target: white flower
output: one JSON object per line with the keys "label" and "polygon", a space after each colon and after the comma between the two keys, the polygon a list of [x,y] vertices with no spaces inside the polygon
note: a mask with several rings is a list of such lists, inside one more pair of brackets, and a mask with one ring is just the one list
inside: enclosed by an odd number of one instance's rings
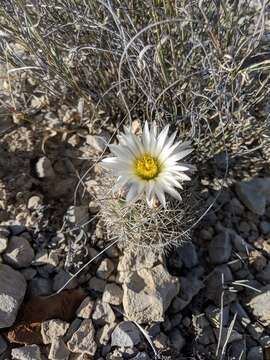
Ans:
{"label": "white flower", "polygon": [[129,189],[126,197],[127,202],[134,201],[138,199],[144,192],[149,206],[153,206],[156,196],[165,208],[166,206],[165,192],[178,200],[182,200],[180,194],[176,189],[182,189],[182,182],[191,179],[185,172],[194,169],[196,167],[178,162],[192,152],[189,142],[183,142],[179,141],[174,143],[176,132],[174,132],[169,138],[168,134],[169,130],[169,124],[157,135],[157,125],[153,124],[150,130],[146,121],[141,138],[137,136],[124,127],[124,132],[118,136],[119,144],[109,146],[114,157],[105,158],[102,162],[103,166],[112,171],[117,178],[116,188],[120,189],[126,185]]}

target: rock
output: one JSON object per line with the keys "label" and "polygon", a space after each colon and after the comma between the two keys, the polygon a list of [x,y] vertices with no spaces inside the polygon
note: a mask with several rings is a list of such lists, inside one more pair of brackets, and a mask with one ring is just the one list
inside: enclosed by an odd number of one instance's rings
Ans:
{"label": "rock", "polygon": [[98,331],[96,335],[96,338],[99,344],[102,345],[106,345],[109,343],[111,336],[112,332],[114,329],[116,325],[115,323],[110,323],[112,324],[106,324],[101,328]]}
{"label": "rock", "polygon": [[231,255],[232,249],[232,247],[229,233],[225,231],[224,231],[213,238],[210,243],[208,250],[211,263],[215,264],[219,264],[226,263],[229,259]]}
{"label": "rock", "polygon": [[8,346],[7,343],[1,335],[0,336],[0,355],[5,352]]}
{"label": "rock", "polygon": [[0,264],[0,328],[4,328],[12,326],[16,318],[18,310],[23,300],[25,293],[27,284],[23,276],[19,272],[14,270],[8,265]]}
{"label": "rock", "polygon": [[229,347],[228,350],[228,360],[246,360],[246,343],[245,339],[240,339],[242,340],[232,342]]}
{"label": "rock", "polygon": [[77,318],[75,318],[70,325],[70,326],[67,332],[63,338],[63,339],[65,343],[69,341],[72,336],[75,332],[76,331],[78,330],[82,322],[82,320]]}
{"label": "rock", "polygon": [[101,279],[95,278],[97,277],[92,277],[89,282],[88,285],[88,289],[96,292],[100,292],[103,293],[106,285],[106,281],[105,281]]}
{"label": "rock", "polygon": [[254,324],[249,324],[247,327],[247,329],[250,334],[254,340],[258,341],[263,334],[264,332],[264,328],[258,323],[252,323]]}
{"label": "rock", "polygon": [[178,310],[176,311],[180,311],[184,308],[192,301],[193,297],[197,295],[199,292],[204,286],[203,282],[201,281],[195,276],[191,273],[186,276],[188,277],[180,277],[180,281],[181,287],[180,287],[178,305]]}
{"label": "rock", "polygon": [[131,251],[124,251],[124,255],[119,259],[119,261],[117,269],[119,272],[123,272],[138,271],[142,269],[149,269],[153,268],[155,264],[161,260],[161,257],[152,251],[150,250],[146,252],[144,251],[138,251],[138,253],[135,253]]}
{"label": "rock", "polygon": [[46,279],[39,276],[36,276],[30,281],[28,290],[30,295],[33,296],[44,296],[52,294],[53,290],[52,287],[52,283],[51,279]]}
{"label": "rock", "polygon": [[38,207],[42,205],[42,198],[40,196],[34,195],[35,196],[31,196],[28,200],[28,204],[27,206],[29,210],[33,210],[38,209]]}
{"label": "rock", "polygon": [[270,222],[265,221],[261,221],[263,222],[260,222],[260,228],[262,233],[264,234],[268,234],[270,231]]}
{"label": "rock", "polygon": [[98,325],[104,325],[107,323],[114,323],[116,318],[115,317],[114,313],[109,304],[101,301],[102,300],[97,300],[95,306],[92,316],[93,321]]}
{"label": "rock", "polygon": [[8,244],[8,240],[9,238],[10,232],[7,227],[1,226],[0,227],[0,254],[2,254],[6,249]]}
{"label": "rock", "polygon": [[151,269],[142,269],[136,272],[131,273],[123,287],[124,292],[123,301],[123,305],[126,316],[131,320],[133,320],[139,323],[143,323],[164,321],[164,314],[173,299],[179,291],[180,286],[178,278],[171,276],[163,265],[158,265]]}
{"label": "rock", "polygon": [[261,282],[266,285],[270,283],[270,263],[269,261],[265,267],[264,267],[262,271],[257,274],[256,273],[256,278]]}
{"label": "rock", "polygon": [[55,337],[63,337],[67,331],[69,327],[69,323],[66,322],[58,319],[53,319],[46,321],[42,322],[41,327],[41,333],[44,345],[45,344],[53,343],[52,342]]}
{"label": "rock", "polygon": [[93,356],[97,350],[97,346],[95,340],[94,341],[95,332],[92,320],[88,319],[84,319],[86,320],[83,320],[80,326],[77,331],[76,331],[68,342],[67,345],[70,351],[77,353],[83,353]]}
{"label": "rock", "polygon": [[198,265],[198,258],[197,254],[196,249],[193,243],[189,241],[185,241],[182,245],[175,249],[173,251],[168,258],[168,261],[171,267],[180,270],[183,264],[186,268],[190,269]]}
{"label": "rock", "polygon": [[[243,335],[239,333],[235,330],[228,327],[223,327],[222,329],[222,333],[220,343],[220,348],[222,349],[225,344],[225,343],[230,344],[236,341],[242,340]],[[219,336],[219,329],[213,329],[215,333],[217,340]],[[231,333],[230,334],[230,335],[227,334]]]}
{"label": "rock", "polygon": [[50,265],[54,267],[56,267],[59,263],[59,259],[57,253],[52,251],[48,252],[47,250],[43,249],[36,254],[35,259],[33,262],[34,266]]}
{"label": "rock", "polygon": [[254,346],[256,347],[253,347],[248,351],[247,360],[264,360],[263,350],[262,347],[258,346]]}
{"label": "rock", "polygon": [[255,178],[250,181],[244,182],[245,181],[236,184],[236,192],[239,198],[249,210],[258,215],[263,215],[265,211],[267,197],[269,197],[270,189],[270,178]]}
{"label": "rock", "polygon": [[4,255],[3,256],[5,262],[10,265],[16,268],[21,268],[30,266],[34,257],[34,252],[31,246],[27,240],[24,237],[20,236],[12,236],[9,241],[7,248]]}
{"label": "rock", "polygon": [[17,360],[42,360],[39,346],[35,345],[34,345],[23,346],[25,347],[16,348],[12,349],[11,353],[12,357],[12,359]]}
{"label": "rock", "polygon": [[102,261],[99,266],[96,272],[96,276],[99,278],[104,279],[108,279],[111,274],[113,273],[114,269],[114,263],[109,259],[107,258],[103,260]]}
{"label": "rock", "polygon": [[244,308],[242,306],[239,302],[235,302],[230,305],[230,310],[233,314],[237,314],[237,320],[241,322],[242,326],[246,327],[247,325],[251,323],[251,320],[250,320],[248,315]]}
{"label": "rock", "polygon": [[136,356],[131,359],[133,360],[150,360],[150,358],[146,352],[139,352]]}
{"label": "rock", "polygon": [[253,297],[253,298],[248,304],[251,310],[254,317],[264,326],[269,326],[270,324],[270,285],[267,286],[261,289],[262,293],[259,294]]}
{"label": "rock", "polygon": [[33,279],[36,275],[37,273],[36,269],[29,267],[31,268],[27,268],[23,269],[20,271],[23,276],[24,276],[25,280],[29,281]]}
{"label": "rock", "polygon": [[[63,286],[67,283],[67,282],[72,276],[72,275],[62,269],[60,269],[60,270],[55,276],[53,280],[53,291],[57,291]],[[71,282],[69,282],[65,288],[66,289],[73,289],[77,287],[78,286],[78,282],[76,278],[73,278]]]}
{"label": "rock", "polygon": [[180,353],[186,342],[184,337],[182,335],[180,331],[181,330],[175,329],[169,333],[169,339],[172,346],[178,353]]}
{"label": "rock", "polygon": [[78,309],[77,308],[76,314],[79,318],[88,319],[89,319],[92,313],[94,306],[94,302],[90,297],[86,297],[81,304]]}
{"label": "rock", "polygon": [[113,283],[109,284],[106,284],[103,295],[102,300],[104,302],[106,302],[113,305],[121,305],[123,300],[123,291],[121,287],[116,284]]}
{"label": "rock", "polygon": [[38,178],[42,178],[40,179],[47,178],[51,178],[55,177],[55,173],[52,166],[50,159],[44,156],[44,157],[39,158],[35,165],[35,172]]}
{"label": "rock", "polygon": [[51,345],[49,354],[48,358],[52,360],[68,360],[69,358],[70,352],[64,342],[63,339],[58,337],[59,338],[54,338]]}
{"label": "rock", "polygon": [[219,306],[220,305],[222,293],[224,294],[223,297],[224,305],[228,304],[236,299],[236,294],[233,292],[229,292],[228,290],[224,291],[224,288],[223,283],[224,281],[224,285],[229,284],[233,281],[233,277],[229,267],[225,265],[219,265],[221,266],[217,266],[207,279],[206,284],[206,297],[211,300],[214,301],[215,304]]}
{"label": "rock", "polygon": [[111,344],[112,346],[125,347],[133,347],[140,343],[141,339],[140,332],[138,328],[135,324],[130,321],[124,321],[119,324],[116,327],[112,333],[111,338]]}
{"label": "rock", "polygon": [[[221,310],[220,308],[213,305],[210,305],[206,308],[205,313],[208,319],[215,328],[219,328],[220,326],[220,320]],[[227,326],[229,319],[229,306],[225,306],[224,308],[223,306],[222,321],[223,326]]]}

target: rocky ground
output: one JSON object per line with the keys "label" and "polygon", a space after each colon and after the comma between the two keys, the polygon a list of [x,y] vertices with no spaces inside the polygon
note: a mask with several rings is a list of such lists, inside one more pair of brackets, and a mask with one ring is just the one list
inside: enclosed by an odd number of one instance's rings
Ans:
{"label": "rocky ground", "polygon": [[[70,134],[63,140],[56,136],[46,142],[46,154],[42,153],[40,135],[30,126],[21,126],[1,136],[1,145],[0,277],[0,359],[34,360],[93,359],[103,360],[132,359],[200,359],[261,360],[270,358],[270,178],[266,175],[235,183],[223,190],[214,206],[196,228],[190,241],[171,251],[165,256],[149,252],[133,254],[114,246],[101,255],[60,293],[56,293],[77,269],[104,248],[106,233],[95,217],[99,208],[92,196],[100,175],[100,170],[97,166],[84,181],[85,191],[77,206],[72,206],[74,192],[78,179],[78,168],[82,174],[89,165],[89,159],[97,159],[104,146],[99,136]],[[210,203],[216,194],[207,180],[200,180],[205,185],[202,194],[206,203]],[[75,224],[83,224],[90,221],[87,225],[78,228]]]}

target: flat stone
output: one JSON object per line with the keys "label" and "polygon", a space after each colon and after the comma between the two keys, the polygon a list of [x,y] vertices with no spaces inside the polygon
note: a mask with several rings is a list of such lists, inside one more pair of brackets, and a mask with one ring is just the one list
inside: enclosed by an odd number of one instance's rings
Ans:
{"label": "flat stone", "polygon": [[121,287],[116,284],[112,283],[108,283],[105,287],[102,299],[103,302],[106,302],[113,305],[121,305],[123,300],[123,291]]}
{"label": "flat stone", "polygon": [[123,256],[119,259],[119,261],[117,269],[119,272],[123,272],[138,271],[142,269],[149,269],[153,268],[155,264],[161,260],[161,259],[160,255],[158,255],[150,250],[146,252],[144,251],[138,251],[138,253],[135,253],[131,251],[125,251]]}
{"label": "flat stone", "polygon": [[263,222],[260,222],[260,230],[261,230],[263,234],[268,234],[270,231],[270,222],[265,221],[261,221]]}
{"label": "flat stone", "polygon": [[269,326],[270,324],[270,285],[267,286],[261,289],[262,291],[263,292],[253,297],[251,301],[250,301],[248,305],[256,319],[260,321],[263,326]]}
{"label": "flat stone", "polygon": [[226,263],[230,258],[232,250],[232,247],[229,233],[225,231],[216,236],[212,239],[208,248],[210,260],[212,264],[219,264]]}
{"label": "flat stone", "polygon": [[112,346],[125,347],[133,347],[137,345],[141,340],[140,331],[136,325],[130,321],[124,321],[119,324],[116,327],[112,333],[111,338],[111,344]]}
{"label": "flat stone", "polygon": [[62,338],[56,337],[58,338],[54,338],[51,345],[49,354],[48,358],[52,360],[68,360],[69,358],[70,352],[64,342]]}
{"label": "flat stone", "polygon": [[89,319],[93,311],[95,302],[89,297],[86,297],[83,301],[79,307],[76,312],[76,314],[79,318],[88,319]]}
{"label": "flat stone", "polygon": [[99,266],[96,272],[96,275],[97,277],[105,280],[106,279],[108,279],[113,272],[114,270],[114,263],[109,259],[107,258],[103,260],[102,261]]}
{"label": "flat stone", "polygon": [[77,353],[87,354],[91,356],[92,356],[96,353],[97,347],[94,337],[95,337],[95,330],[91,319],[86,319],[84,320],[83,320],[80,326],[77,331],[76,331],[68,342],[67,345],[70,351]]}
{"label": "flat stone", "polygon": [[61,337],[64,336],[67,331],[69,327],[69,323],[66,322],[58,319],[53,319],[46,321],[42,322],[41,327],[41,333],[43,341],[44,344],[48,344],[52,343],[53,339],[57,337]]}
{"label": "flat stone", "polygon": [[178,353],[181,352],[182,349],[186,343],[186,341],[184,337],[182,335],[179,329],[173,329],[169,334],[169,339],[172,346]]}
{"label": "flat stone", "polygon": [[199,292],[204,286],[203,282],[191,273],[186,276],[188,277],[180,277],[180,283],[181,285],[179,293],[178,307],[178,311],[180,311],[186,307]]}
{"label": "flat stone", "polygon": [[53,178],[55,175],[50,159],[44,156],[40,158],[39,158],[35,165],[35,171],[39,179],[40,178]]}
{"label": "flat stone", "polygon": [[92,316],[93,321],[98,325],[104,325],[107,323],[114,323],[116,318],[115,319],[115,315],[112,309],[109,304],[101,301],[102,300],[97,300],[95,306]]}
{"label": "flat stone", "polygon": [[30,266],[34,257],[34,252],[29,242],[22,236],[12,236],[9,241],[8,244],[7,248],[3,256],[4,261],[8,264],[16,268],[21,268]]}
{"label": "flat stone", "polygon": [[46,279],[39,276],[35,276],[30,282],[28,288],[28,290],[31,296],[44,296],[52,294],[53,291],[52,286],[52,280],[50,279]]}
{"label": "flat stone", "polygon": [[17,314],[19,308],[23,300],[25,293],[27,284],[23,276],[17,271],[13,269],[8,265],[0,264],[0,328],[4,328],[12,326],[15,321]]}
{"label": "flat stone", "polygon": [[17,360],[42,360],[39,346],[35,345],[28,345],[26,346],[12,349],[11,353],[12,357],[12,359]]}
{"label": "flat stone", "polygon": [[157,322],[164,321],[164,314],[174,297],[178,294],[180,286],[179,283],[179,279],[170,275],[163,265],[158,265],[151,269],[142,269],[136,272],[131,273],[123,287],[124,292],[123,301],[123,305],[126,316],[131,320],[141,323]]}

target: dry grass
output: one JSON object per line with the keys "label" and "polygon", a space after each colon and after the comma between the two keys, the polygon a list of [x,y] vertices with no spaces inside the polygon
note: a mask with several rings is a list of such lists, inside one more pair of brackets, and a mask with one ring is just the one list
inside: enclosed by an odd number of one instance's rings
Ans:
{"label": "dry grass", "polygon": [[[237,142],[249,113],[264,100],[269,91],[269,55],[267,46],[265,25],[269,11],[269,0],[263,0],[261,6],[254,1],[211,0],[207,1],[173,0],[122,1],[78,0],[42,0],[38,2],[21,0],[4,1],[0,11],[1,22],[0,27],[4,34],[1,41],[0,59],[9,62],[12,68],[30,72],[41,81],[38,86],[45,87],[56,97],[62,98],[64,91],[68,98],[83,97],[91,110],[90,122],[94,122],[100,110],[105,111],[111,121],[127,115],[126,123],[136,118],[155,120],[162,124],[170,122],[180,129],[182,136],[193,138],[194,142],[211,150],[211,141],[217,137],[220,146],[224,146],[224,134],[229,133]],[[13,51],[15,43],[20,44],[26,51],[27,56],[20,56],[19,51]],[[260,119],[260,129],[265,127],[266,119]]]}

